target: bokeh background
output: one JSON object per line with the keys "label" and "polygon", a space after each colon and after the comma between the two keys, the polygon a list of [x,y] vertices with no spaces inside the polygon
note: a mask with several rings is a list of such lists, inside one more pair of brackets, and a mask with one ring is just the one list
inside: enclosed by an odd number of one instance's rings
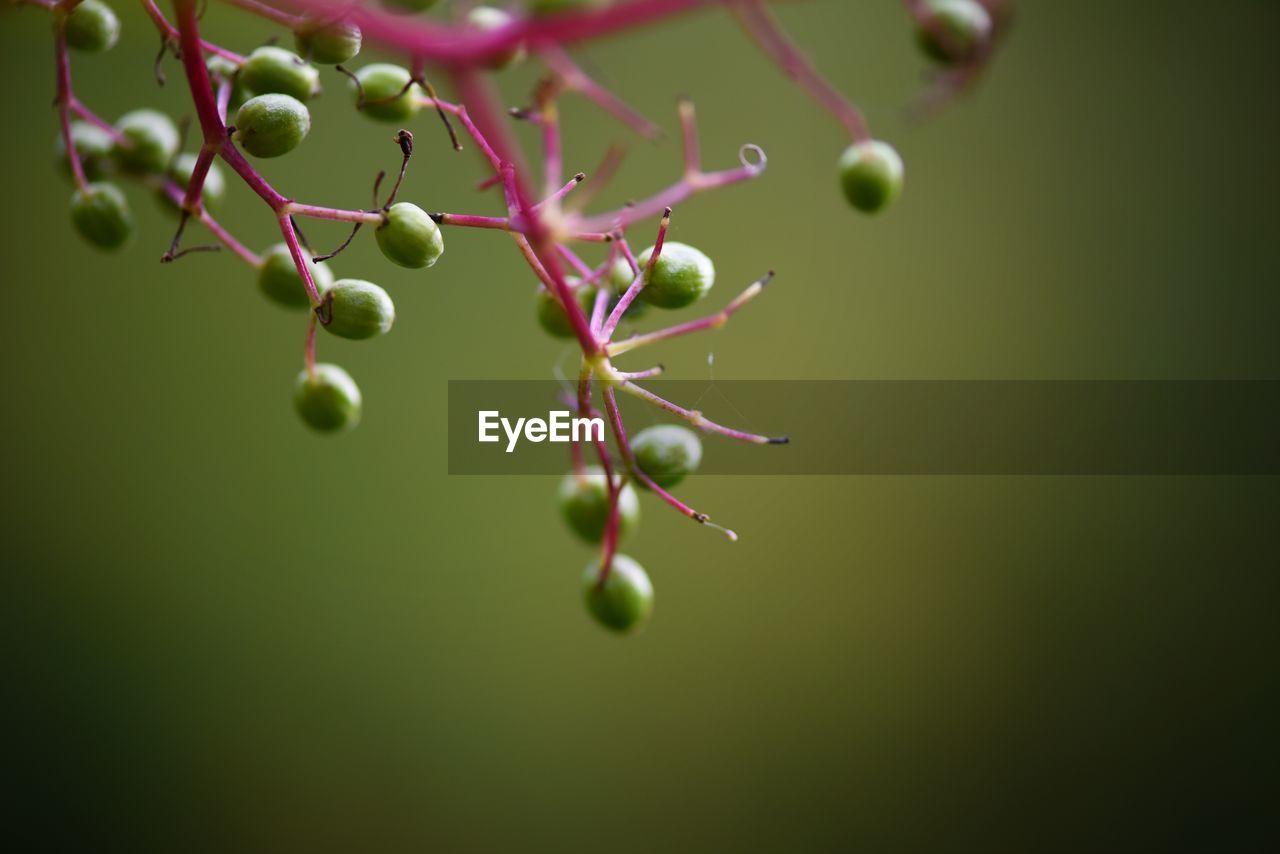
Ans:
{"label": "bokeh background", "polygon": [[[657,587],[656,615],[643,635],[619,640],[593,626],[579,604],[578,575],[590,556],[560,525],[551,477],[451,478],[444,473],[446,380],[547,378],[569,355],[532,324],[531,280],[507,242],[491,233],[448,232],[445,259],[427,274],[394,269],[361,239],[335,269],[384,283],[400,309],[395,332],[371,344],[321,338],[322,358],[346,365],[366,393],[366,423],[338,441],[307,434],[290,409],[304,323],[259,298],[250,272],[227,252],[158,265],[173,223],[137,191],[138,238],[119,256],[96,255],[70,232],[67,182],[53,170],[52,49],[42,12],[0,10],[0,71],[6,81],[0,252],[4,296],[1,547],[11,799],[37,838],[73,837],[93,848],[244,851],[543,850],[1264,850],[1275,838],[1277,482],[1265,478],[725,477],[692,479],[683,495],[744,534],[735,547],[648,500],[640,535],[625,548],[646,565]],[[661,359],[681,379],[741,379],[1278,378],[1276,5],[1263,2],[1023,2],[1014,34],[980,92],[925,125],[904,119],[925,68],[898,3],[784,3],[779,16],[908,162],[908,188],[896,210],[873,220],[850,213],[835,187],[841,131],[762,60],[722,12],[696,15],[590,46],[580,58],[629,101],[673,131],[676,95],[698,101],[707,166],[732,166],[741,142],[763,145],[771,163],[762,179],[679,207],[673,236],[702,246],[719,266],[716,304],[770,267],[778,282],[722,333],[669,345]],[[282,189],[320,204],[363,205],[374,173],[397,162],[387,129],[354,115],[340,80],[327,71],[312,135],[296,154],[264,167]],[[125,37],[113,53],[74,59],[77,92],[108,118],[145,104],[189,114],[173,60],[163,90],[151,78],[157,41],[135,4],[120,4]],[[567,166],[590,170],[610,141],[629,142],[628,166],[606,202],[641,195],[675,178],[679,147],[641,143],[582,101],[566,100]],[[473,193],[477,161],[450,152],[426,113],[404,197],[430,208],[488,213],[494,202]],[[276,240],[271,218],[236,184],[224,219],[258,249]],[[210,3],[207,33],[245,52],[272,32],[241,13]],[[535,73],[525,68],[501,79],[508,104],[523,104]],[[337,242],[339,231],[310,227],[317,243]]]}

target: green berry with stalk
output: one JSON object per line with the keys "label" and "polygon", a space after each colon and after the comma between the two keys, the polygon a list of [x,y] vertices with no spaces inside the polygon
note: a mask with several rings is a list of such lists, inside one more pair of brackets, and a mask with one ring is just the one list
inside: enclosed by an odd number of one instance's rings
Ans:
{"label": "green berry with stalk", "polygon": [[904,165],[898,153],[886,143],[874,140],[852,144],[840,158],[839,165],[842,188],[849,203],[855,208],[866,213],[876,213],[888,207],[900,194],[904,183]]}
{"label": "green berry with stalk", "polygon": [[655,483],[664,489],[673,487],[698,469],[702,456],[701,440],[692,430],[678,425],[658,425],[640,430],[632,439],[631,446],[637,466]]}
{"label": "green berry with stalk", "polygon": [[[654,269],[639,298],[650,304],[661,308],[674,309],[690,305],[706,296],[713,286],[715,279],[715,268],[710,258],[694,247],[674,241],[668,241],[664,245]],[[642,271],[646,268],[654,248],[650,247],[638,256],[637,260]]]}
{"label": "green berry with stalk", "polygon": [[414,204],[401,202],[393,205],[386,212],[384,221],[376,230],[375,235],[377,243],[384,256],[397,265],[408,268],[428,268],[434,265],[444,252],[443,236],[439,227],[426,212]]}
{"label": "green berry with stalk", "polygon": [[412,74],[402,67],[385,63],[376,63],[362,67],[354,74],[359,86],[355,88],[359,99],[357,105],[361,112],[370,118],[382,122],[403,124],[416,115],[421,106],[422,91],[416,84],[410,85]]}
{"label": "green berry with stalk", "polygon": [[267,94],[250,98],[236,113],[234,140],[246,151],[258,158],[271,158],[284,155],[296,148],[309,133],[311,124],[310,115],[305,105],[291,96],[280,94]]}
{"label": "green berry with stalk", "polygon": [[113,156],[123,171],[137,174],[160,174],[166,171],[177,151],[179,144],[179,134],[176,126],[169,117],[155,110],[141,109],[124,114],[115,125],[123,138],[114,141]]}
{"label": "green berry with stalk", "polygon": [[248,57],[240,70],[239,81],[254,95],[277,94],[287,95],[304,102],[315,95],[319,87],[319,74],[316,68],[291,51],[273,45],[256,48]]}
{"label": "green berry with stalk", "polygon": [[[306,309],[310,304],[310,297],[287,245],[281,242],[272,246],[262,255],[257,277],[258,290],[272,302],[290,309]],[[305,261],[319,294],[323,296],[334,284],[334,276],[327,264],[313,262],[307,257]]]}
{"label": "green berry with stalk", "polygon": [[84,239],[97,248],[110,251],[119,249],[127,243],[133,232],[133,219],[126,197],[118,187],[109,183],[92,183],[74,192],[70,204],[71,219],[76,230]]}
{"label": "green berry with stalk", "polygon": [[294,401],[295,409],[303,420],[317,432],[331,433],[354,428],[359,422],[362,411],[362,398],[358,387],[346,371],[337,365],[322,363],[314,366],[314,372],[303,370],[295,380]]}
{"label": "green berry with stalk", "polygon": [[117,43],[120,32],[120,21],[110,6],[98,0],[83,0],[67,16],[65,22],[65,34],[68,47],[82,52],[97,53],[109,50]]}
{"label": "green berry with stalk", "polygon": [[[580,538],[589,543],[597,544],[602,541],[608,521],[610,511],[609,492],[605,473],[599,466],[589,466],[580,472],[571,472],[562,479],[559,489],[559,500],[562,514],[567,524]],[[639,525],[640,509],[638,496],[631,484],[621,484],[621,478],[615,474],[614,479],[620,486],[618,501],[618,531],[620,539],[632,532]]]}
{"label": "green berry with stalk", "polygon": [[356,340],[366,339],[384,334],[391,329],[395,318],[394,304],[384,289],[370,282],[350,278],[338,280],[325,294],[323,313],[325,318],[324,327],[330,333],[340,337]]}
{"label": "green berry with stalk", "polygon": [[603,627],[619,633],[633,632],[645,624],[651,616],[654,596],[652,584],[643,567],[628,555],[614,554],[608,576],[603,585],[599,585],[599,566],[595,561],[587,565],[582,577],[583,599],[589,612]]}

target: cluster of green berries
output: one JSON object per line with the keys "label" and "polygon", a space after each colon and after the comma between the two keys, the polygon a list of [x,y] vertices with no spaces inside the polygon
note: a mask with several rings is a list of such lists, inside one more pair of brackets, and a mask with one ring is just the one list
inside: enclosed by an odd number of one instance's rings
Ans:
{"label": "cluster of green berries", "polygon": [[[599,566],[594,562],[588,566],[583,578],[584,597],[589,611],[603,626],[618,632],[630,632],[641,627],[652,612],[653,587],[645,571],[634,559],[621,554],[615,554],[608,579],[602,587],[599,583]],[[682,426],[663,425],[648,428],[637,433],[631,441],[636,467],[657,485],[669,489],[697,470],[702,456],[701,442],[694,432]],[[572,532],[588,544],[600,544],[604,539],[610,515],[609,485],[606,474],[597,466],[566,474],[559,485],[559,500],[562,516]],[[635,532],[640,523],[640,505],[637,490],[615,474],[619,542]]]}

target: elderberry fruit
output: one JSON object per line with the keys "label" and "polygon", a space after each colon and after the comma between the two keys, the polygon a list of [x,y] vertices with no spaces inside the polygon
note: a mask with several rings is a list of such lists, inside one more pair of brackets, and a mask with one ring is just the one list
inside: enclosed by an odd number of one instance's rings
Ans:
{"label": "elderberry fruit", "polygon": [[434,265],[444,251],[443,238],[439,227],[424,210],[411,203],[396,203],[386,213],[385,220],[376,230],[375,235],[378,246],[387,259],[400,266],[408,268],[428,268]]}
{"label": "elderberry fruit", "polygon": [[311,20],[302,23],[295,32],[295,43],[300,54],[305,58],[313,62],[325,65],[334,65],[347,62],[359,53],[362,45],[362,31],[358,25],[348,20],[329,21]]}
{"label": "elderberry fruit", "polygon": [[[476,6],[468,13],[465,19],[466,26],[484,32],[498,30],[511,24],[514,19],[511,14],[504,10],[490,6]],[[518,44],[490,58],[485,65],[492,70],[501,70],[522,59],[524,55],[523,45]]]}
{"label": "elderberry fruit", "polygon": [[95,53],[108,51],[117,43],[120,32],[120,21],[112,9],[100,0],[82,0],[66,18],[65,27],[66,42],[69,47],[82,52]]}
{"label": "elderberry fruit", "polygon": [[383,122],[404,124],[419,111],[421,91],[416,85],[410,85],[411,75],[408,70],[392,64],[376,63],[361,68],[354,74],[360,86],[356,90],[359,100],[356,105],[368,117]]}
{"label": "elderberry fruit", "polygon": [[641,565],[630,557],[622,554],[615,554],[605,584],[599,585],[599,565],[594,561],[585,568],[582,581],[585,604],[591,615],[604,627],[619,633],[628,633],[644,625],[652,613],[654,596],[652,584]]}
{"label": "elderberry fruit", "polygon": [[73,193],[70,206],[72,223],[79,234],[95,247],[106,250],[117,250],[127,242],[133,231],[133,219],[125,196],[119,188],[109,183],[91,183]]}
{"label": "elderberry fruit", "polygon": [[362,398],[358,387],[346,371],[337,365],[322,363],[314,366],[314,374],[304,369],[298,376],[295,385],[294,402],[297,412],[308,425],[319,432],[334,432],[355,427],[360,419],[362,408]]}
{"label": "elderberry fruit", "polygon": [[[95,125],[84,122],[73,122],[70,129],[72,143],[77,153],[86,176],[91,181],[100,180],[106,173],[105,165],[112,154],[113,140],[110,134]],[[55,157],[59,170],[69,178],[73,174],[63,135],[59,134],[55,141]]]}
{"label": "elderberry fruit", "polygon": [[[308,307],[310,303],[308,292],[287,245],[280,242],[269,248],[262,256],[262,263],[258,269],[257,284],[262,294],[272,301],[287,308],[299,309]],[[333,285],[334,277],[328,266],[323,263],[316,264],[306,257],[306,263],[318,292],[322,297]]]}
{"label": "elderberry fruit", "polygon": [[306,136],[310,129],[310,115],[305,105],[289,95],[277,94],[267,94],[250,98],[237,112],[235,123],[235,139],[248,153],[261,158],[270,158],[284,155],[296,147]]}
{"label": "elderberry fruit", "polygon": [[986,8],[974,0],[926,0],[927,21],[919,27],[917,35],[920,45],[926,54],[935,61],[945,64],[958,64],[973,59],[983,48],[991,36],[993,22]]}
{"label": "elderberry fruit", "polygon": [[637,466],[655,483],[664,489],[675,486],[687,476],[697,470],[702,458],[702,447],[699,437],[692,431],[679,425],[658,425],[641,430],[632,438],[631,445]]}
{"label": "elderberry fruit", "polygon": [[840,158],[839,165],[842,188],[849,203],[858,210],[868,213],[878,212],[893,202],[902,190],[904,179],[904,169],[902,160],[896,151],[886,143],[879,141],[868,141],[851,145]]}
{"label": "elderberry fruit", "polygon": [[[580,538],[589,543],[598,544],[603,539],[609,516],[609,493],[605,474],[601,468],[593,466],[585,469],[582,473],[571,472],[563,477],[559,489],[559,501],[563,516],[569,526]],[[629,483],[621,486],[618,499],[619,525],[619,538],[625,537],[639,525],[640,509],[638,495]],[[615,484],[621,479],[615,474]]]}
{"label": "elderberry fruit", "polygon": [[[692,246],[668,240],[664,245],[654,270],[639,297],[648,303],[662,308],[673,309],[688,306],[705,296],[715,284],[715,270],[712,261],[703,253]],[[637,258],[640,268],[644,270],[653,251],[651,246]]]}
{"label": "elderberry fruit", "polygon": [[179,134],[174,122],[162,113],[149,109],[141,109],[124,114],[115,125],[124,139],[116,141],[113,147],[113,156],[123,170],[136,174],[156,174],[165,172],[176,153],[179,143]]}
{"label": "elderberry fruit", "polygon": [[357,340],[369,338],[384,334],[391,329],[395,318],[394,304],[384,289],[367,281],[355,279],[339,279],[328,291],[325,296],[327,322],[323,326],[331,333],[340,337]]}
{"label": "elderberry fruit", "polygon": [[256,95],[273,94],[288,95],[300,101],[306,101],[318,91],[319,72],[316,68],[291,51],[273,46],[264,46],[256,49],[248,56],[240,71],[239,80],[248,90]]}

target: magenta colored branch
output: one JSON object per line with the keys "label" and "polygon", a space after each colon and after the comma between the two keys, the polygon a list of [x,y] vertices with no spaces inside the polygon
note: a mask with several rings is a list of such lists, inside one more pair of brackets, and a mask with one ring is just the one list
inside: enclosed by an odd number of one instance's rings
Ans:
{"label": "magenta colored branch", "polygon": [[681,98],[678,104],[678,111],[681,128],[682,149],[684,157],[684,173],[686,177],[698,175],[701,170],[701,160],[694,102],[687,98]]}
{"label": "magenta colored branch", "polygon": [[565,88],[580,93],[643,137],[652,140],[662,137],[661,129],[589,76],[558,45],[546,44],[539,48],[538,56],[551,71],[556,74]]}
{"label": "magenta colored branch", "polygon": [[304,19],[300,16],[295,16],[269,5],[251,0],[222,0],[227,4],[238,8],[290,29],[295,29]]}
{"label": "magenta colored branch", "polygon": [[55,102],[57,107],[61,134],[74,181],[78,189],[85,190],[89,183],[72,135],[70,117],[72,100],[73,100],[69,57],[66,39],[66,18],[58,17],[55,26],[56,86]]}
{"label": "magenta colored branch", "polygon": [[304,346],[304,366],[309,378],[314,380],[316,373],[317,316],[312,311],[309,315],[308,324]]}
{"label": "magenta colored branch", "polygon": [[291,202],[285,206],[284,211],[290,214],[316,219],[377,225],[382,225],[386,215],[379,211],[348,210]]}
{"label": "magenta colored branch", "polygon": [[[180,42],[179,30],[170,24],[153,0],[142,0],[143,8],[151,19],[163,38]],[[199,39],[200,50],[196,51],[196,56],[202,56],[205,52],[220,56],[238,65],[245,61],[244,57],[212,43]]]}
{"label": "magenta colored branch", "polygon": [[737,310],[761,293],[773,276],[772,271],[753,283],[719,312],[712,315],[645,334],[637,335],[623,341],[609,344],[607,351],[610,357],[622,354],[646,345],[709,329],[717,329],[723,327]]}
{"label": "magenta colored branch", "polygon": [[764,53],[772,59],[779,69],[812,95],[833,117],[843,124],[852,138],[859,142],[871,140],[871,135],[864,117],[859,109],[852,104],[819,73],[809,60],[786,36],[771,15],[764,0],[739,0],[729,5],[731,12]]}
{"label": "magenta colored branch", "polygon": [[216,154],[216,148],[205,145],[200,150],[181,204],[182,208],[189,212],[197,212],[202,209],[201,196],[206,177]]}
{"label": "magenta colored branch", "polygon": [[278,222],[286,244],[301,276],[313,308],[320,306],[321,298],[313,278],[308,262],[308,255],[304,254],[289,214],[285,213],[280,215]]}
{"label": "magenta colored branch", "polygon": [[[608,342],[624,314],[630,307],[651,278],[661,255],[670,223],[671,209],[667,207],[662,217],[653,250],[643,271],[635,277],[633,281],[621,298],[601,330],[601,339]],[[629,257],[629,264],[634,260]]]}
{"label": "magenta colored branch", "polygon": [[513,226],[509,218],[439,213],[432,216],[441,225],[509,231],[518,231]]}
{"label": "magenta colored branch", "polygon": [[82,120],[94,125],[109,135],[114,142],[126,145],[130,144],[129,138],[111,124],[97,115],[89,109],[72,93],[68,105],[72,112]]}
{"label": "magenta colored branch", "polygon": [[741,441],[754,444],[785,444],[788,440],[784,437],[775,438],[749,433],[726,427],[708,419],[700,412],[683,408],[629,381],[620,383],[617,387],[630,394],[655,405],[689,422],[698,429],[717,433]]}

